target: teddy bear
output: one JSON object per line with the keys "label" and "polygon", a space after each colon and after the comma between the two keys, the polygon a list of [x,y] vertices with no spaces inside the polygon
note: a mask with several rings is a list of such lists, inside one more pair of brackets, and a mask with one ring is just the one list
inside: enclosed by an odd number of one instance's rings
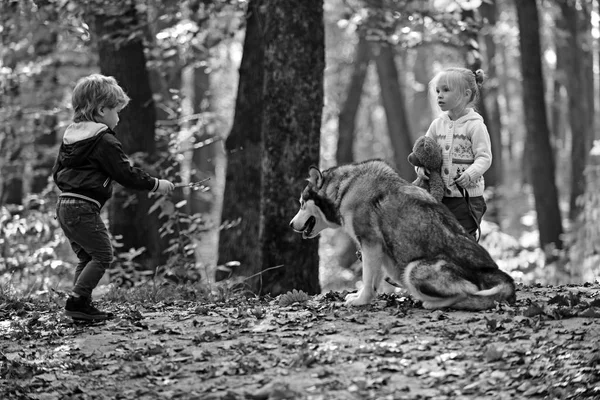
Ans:
{"label": "teddy bear", "polygon": [[408,157],[408,160],[413,166],[426,168],[429,172],[429,180],[425,180],[419,177],[412,183],[415,185],[421,187],[427,190],[437,201],[441,202],[445,191],[445,186],[441,174],[441,169],[443,160],[442,149],[435,139],[427,136],[421,136],[416,141],[411,152]]}

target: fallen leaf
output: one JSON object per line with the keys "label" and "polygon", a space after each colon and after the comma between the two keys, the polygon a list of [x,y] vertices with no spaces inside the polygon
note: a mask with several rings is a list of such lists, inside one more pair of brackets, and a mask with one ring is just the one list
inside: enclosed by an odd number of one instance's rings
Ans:
{"label": "fallen leaf", "polygon": [[592,318],[600,318],[600,310],[596,307],[594,307],[592,306],[579,313],[580,318],[581,317]]}
{"label": "fallen leaf", "polygon": [[535,316],[544,314],[544,309],[538,304],[534,302],[532,302],[527,309],[523,311],[523,315],[526,317],[533,317]]}
{"label": "fallen leaf", "polygon": [[484,352],[484,356],[487,362],[494,362],[502,359],[503,357],[503,350],[498,346],[494,344],[491,344],[487,346]]}

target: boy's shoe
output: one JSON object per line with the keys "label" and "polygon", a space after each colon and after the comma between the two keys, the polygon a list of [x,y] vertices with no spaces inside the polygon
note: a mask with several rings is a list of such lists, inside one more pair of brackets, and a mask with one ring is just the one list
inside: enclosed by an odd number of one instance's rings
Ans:
{"label": "boy's shoe", "polygon": [[92,321],[97,320],[105,320],[113,318],[113,313],[105,312],[99,310],[92,305],[91,298],[82,296],[78,297],[70,296],[67,300],[65,307],[65,315],[75,320],[88,320]]}

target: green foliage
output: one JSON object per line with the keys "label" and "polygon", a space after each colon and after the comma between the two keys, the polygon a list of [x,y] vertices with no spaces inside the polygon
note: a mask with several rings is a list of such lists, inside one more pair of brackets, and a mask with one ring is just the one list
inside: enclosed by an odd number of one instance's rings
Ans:
{"label": "green foliage", "polygon": [[288,291],[287,293],[280,295],[279,300],[279,305],[285,307],[293,304],[294,303],[303,303],[309,300],[309,296],[301,290],[300,291],[293,289],[292,291]]}
{"label": "green foliage", "polygon": [[444,43],[459,47],[472,47],[478,49],[477,43],[472,41],[473,34],[482,28],[483,21],[477,9],[481,5],[481,1],[469,1],[439,0],[434,6],[429,2],[418,0],[385,0],[381,2],[361,1],[348,1],[348,15],[339,23],[359,26],[366,31],[368,40],[390,43],[404,47],[413,47],[427,43]]}
{"label": "green foliage", "polygon": [[103,301],[133,305],[156,304],[162,302],[166,302],[170,303],[178,301],[204,301],[208,300],[210,294],[206,286],[200,283],[179,285],[166,283],[166,282],[161,283],[157,280],[153,280],[139,285],[132,288],[126,288],[113,286],[110,291],[103,296]]}
{"label": "green foliage", "polygon": [[54,211],[49,208],[49,202],[40,196],[30,196],[24,206],[10,205],[0,207],[0,284],[13,283],[23,292],[30,293],[36,290],[45,289],[56,285],[69,274],[69,264],[59,260],[61,256],[59,252],[65,241],[58,224],[54,217]]}
{"label": "green foliage", "polygon": [[[136,262],[136,257],[143,253],[145,249],[130,249],[124,252],[117,250],[116,261],[109,272],[112,281],[123,287],[131,287],[135,285],[144,285],[148,278],[162,282],[166,280],[174,283],[199,282],[203,276],[202,265],[196,262],[196,243],[198,243],[200,234],[208,228],[203,214],[189,214],[186,197],[181,197],[180,188],[169,195],[151,195],[155,199],[154,204],[148,209],[148,214],[158,213],[158,217],[162,223],[159,232],[166,245],[163,251],[167,260],[155,270],[148,270],[142,265]],[[177,91],[173,91],[169,103],[173,108],[170,117],[171,124],[162,124],[157,131],[155,138],[157,151],[152,157],[139,153],[130,157],[146,171],[160,171],[161,177],[175,183],[181,183],[182,158],[181,153],[187,150],[188,142],[181,139],[179,121],[181,117],[181,98]],[[189,190],[208,190],[204,185],[196,185]],[[115,238],[114,247],[120,249],[119,238]]]}

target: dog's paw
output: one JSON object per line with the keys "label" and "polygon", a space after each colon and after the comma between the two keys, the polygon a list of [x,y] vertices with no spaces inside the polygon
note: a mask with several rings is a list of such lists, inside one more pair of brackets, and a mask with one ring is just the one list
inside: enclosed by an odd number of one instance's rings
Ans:
{"label": "dog's paw", "polygon": [[358,291],[360,292],[348,294],[345,298],[345,305],[348,306],[359,306],[366,305],[370,303],[371,299],[364,295],[362,291]]}

